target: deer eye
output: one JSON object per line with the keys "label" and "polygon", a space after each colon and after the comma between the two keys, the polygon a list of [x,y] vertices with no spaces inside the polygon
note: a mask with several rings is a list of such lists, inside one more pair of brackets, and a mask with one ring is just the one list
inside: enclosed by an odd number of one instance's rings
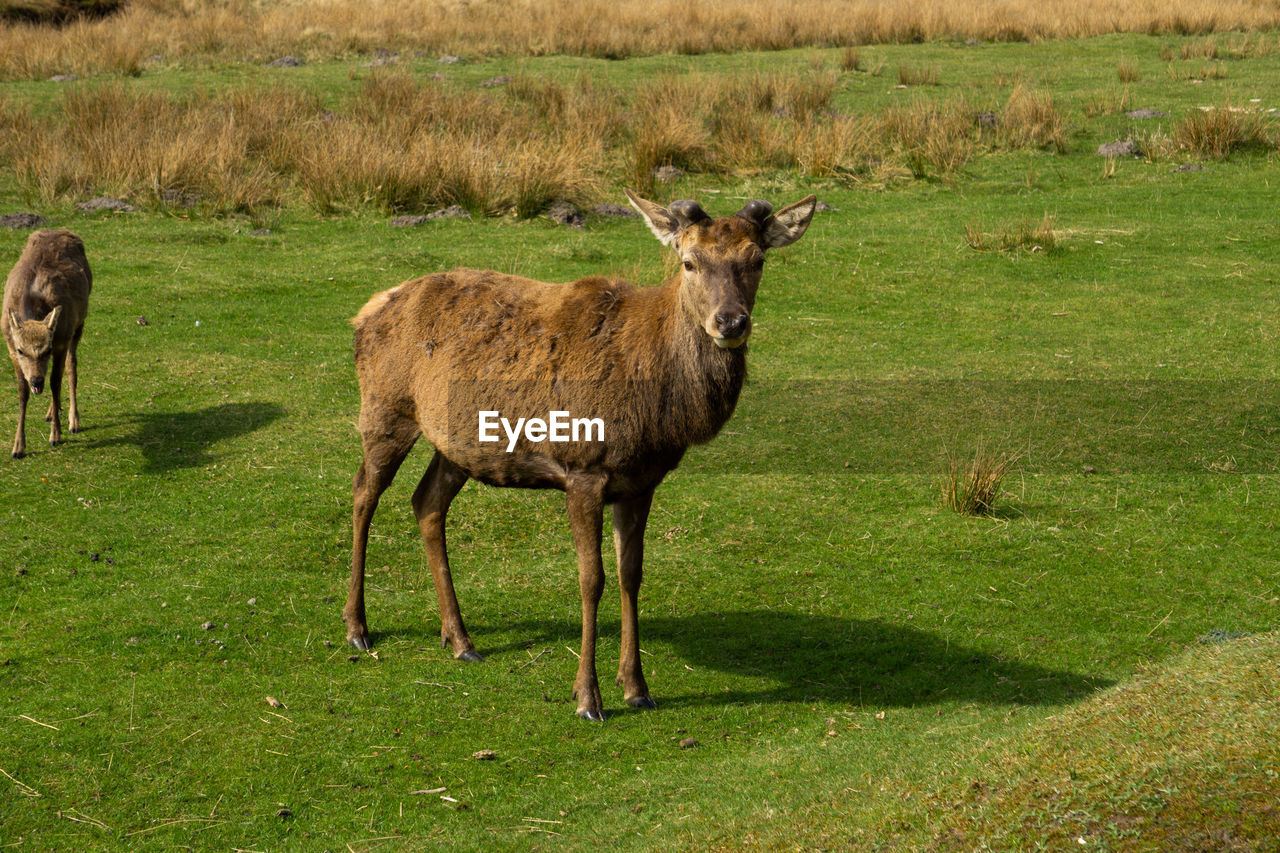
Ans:
{"label": "deer eye", "polygon": [[693,272],[694,268],[694,264],[689,260],[685,260],[683,263],[683,268],[687,271]]}

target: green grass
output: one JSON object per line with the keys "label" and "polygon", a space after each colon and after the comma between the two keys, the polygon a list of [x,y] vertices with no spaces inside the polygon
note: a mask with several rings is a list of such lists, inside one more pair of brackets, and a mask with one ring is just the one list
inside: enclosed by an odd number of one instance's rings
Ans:
{"label": "green grass", "polygon": [[[1066,151],[979,152],[951,181],[814,182],[785,173],[686,179],[670,191],[724,214],[757,195],[781,204],[813,191],[829,204],[801,243],[771,258],[754,316],[750,382],[724,435],[691,453],[659,491],[649,529],[640,643],[657,712],[628,711],[609,680],[618,649],[617,585],[605,591],[599,660],[609,721],[597,726],[576,721],[570,696],[581,611],[562,496],[466,486],[448,528],[460,602],[484,665],[460,665],[439,649],[434,597],[408,499],[428,452],[417,449],[378,510],[370,549],[369,618],[379,656],[350,659],[341,618],[350,548],[350,480],[359,460],[349,318],[371,293],[416,275],[465,264],[560,280],[609,270],[656,282],[664,252],[636,220],[591,220],[585,234],[537,220],[444,221],[401,231],[369,211],[325,219],[297,206],[280,211],[263,238],[246,218],[76,214],[69,204],[36,211],[85,238],[96,282],[81,360],[83,433],[50,451],[38,416],[28,418],[28,458],[0,463],[0,844],[82,849],[526,849],[856,848],[945,846],[949,831],[1003,849],[1031,849],[1061,827],[1062,800],[1033,814],[964,798],[970,780],[1032,795],[1036,764],[1015,764],[1005,779],[998,755],[1044,752],[1059,718],[1080,719],[1141,673],[1211,633],[1272,631],[1277,619],[1278,272],[1274,228],[1275,150],[1245,149],[1195,172],[1172,172],[1183,159],[1124,160],[1106,177],[1097,144],[1164,127],[1193,107],[1267,96],[1280,84],[1280,56],[1233,60],[1229,77],[1194,86],[1167,73],[1158,51],[1180,39],[1111,38],[1037,45],[863,47],[864,61],[938,68],[938,98],[978,91],[1003,104],[1016,76],[1053,94],[1072,118]],[[938,506],[937,484],[949,456],[979,446],[1019,456],[992,518],[965,518]],[[770,55],[488,63],[464,73],[574,73],[589,64],[623,86],[663,68],[783,68],[808,61],[808,51]],[[1225,777],[1213,813],[1249,808],[1265,773],[1224,759],[1140,777],[1193,790]],[[974,251],[965,226],[997,231],[1052,217],[1055,251]],[[1121,56],[1139,69],[1128,99],[1172,114],[1149,122],[1083,112],[1097,91],[1115,89]],[[836,104],[879,110],[916,96],[883,76],[846,74]],[[1072,808],[1093,809],[1125,794],[1097,756]],[[252,82],[236,67],[175,69],[176,88]],[[1262,850],[1278,832],[1274,810],[1232,830]],[[1186,689],[1176,669],[1141,683],[1155,702]],[[0,213],[27,208],[9,172],[0,171]],[[316,86],[346,85],[346,65],[306,66]],[[1211,666],[1274,679],[1247,657],[1223,653]],[[11,264],[26,234],[0,230],[0,259]],[[1236,710],[1230,689],[1204,708],[1228,724]],[[56,87],[18,83],[18,97],[46,104]],[[1085,849],[1125,849],[1126,839],[1093,832]],[[1197,809],[1167,811],[1195,838]],[[17,405],[0,402],[0,430],[7,441]],[[163,71],[138,82],[165,88]],[[1081,755],[1106,755],[1085,738]]]}

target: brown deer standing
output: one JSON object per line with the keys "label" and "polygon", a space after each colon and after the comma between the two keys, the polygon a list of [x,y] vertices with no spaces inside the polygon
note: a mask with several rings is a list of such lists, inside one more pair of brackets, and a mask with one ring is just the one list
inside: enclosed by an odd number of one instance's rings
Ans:
{"label": "brown deer standing", "polygon": [[[630,707],[655,708],[644,678],[639,653],[637,598],[642,576],[643,536],[654,490],[691,445],[710,441],[732,414],[746,371],[746,339],[767,250],[795,243],[807,229],[817,205],[813,195],[774,214],[768,202],[751,201],[737,215],[713,220],[693,201],[681,201],[666,208],[626,193],[658,239],[677,250],[683,270],[660,287],[638,288],[620,280],[595,277],[554,285],[490,271],[459,270],[422,277],[373,296],[353,320],[364,459],[354,479],[352,577],[344,614],[349,642],[361,650],[371,647],[364,602],[364,567],[369,525],[379,499],[420,434],[436,449],[412,499],[432,574],[441,617],[441,638],[460,660],[481,661],[462,623],[444,540],[448,506],[469,477],[496,486],[563,489],[577,557],[583,619],[580,661],[574,685],[580,718],[604,719],[595,665],[596,615],[604,580],[601,552],[603,506],[611,503],[622,600],[622,644],[617,680]],[[550,413],[601,419],[604,440],[547,440],[547,423],[520,431],[520,422]],[[484,421],[501,413],[507,435],[482,441]]]}
{"label": "brown deer standing", "polygon": [[21,458],[25,453],[25,417],[29,394],[43,392],[47,373],[51,398],[46,420],[51,421],[50,444],[55,446],[62,441],[60,414],[61,386],[65,366],[70,394],[68,426],[71,433],[80,432],[77,392],[77,351],[87,314],[92,278],[80,237],[66,230],[43,230],[32,233],[19,259],[6,280],[0,326],[18,381],[19,417],[12,458]]}

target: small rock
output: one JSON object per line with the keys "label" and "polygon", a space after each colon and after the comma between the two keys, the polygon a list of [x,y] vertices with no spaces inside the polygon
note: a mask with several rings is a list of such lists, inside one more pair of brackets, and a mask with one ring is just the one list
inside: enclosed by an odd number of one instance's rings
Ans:
{"label": "small rock", "polygon": [[427,219],[432,220],[446,218],[464,218],[468,219],[472,218],[470,212],[461,206],[456,204],[433,212],[427,215]]}
{"label": "small rock", "polygon": [[505,85],[511,82],[511,75],[499,75],[481,82],[479,85],[483,87],[496,87]]}
{"label": "small rock", "polygon": [[323,645],[327,648],[332,648],[334,644],[331,640],[325,640],[323,641]]}
{"label": "small rock", "polygon": [[45,220],[41,217],[35,214],[27,212],[17,212],[19,213],[6,214],[0,217],[0,227],[17,229],[28,228],[37,228],[41,227],[45,224]]}
{"label": "small rock", "polygon": [[831,206],[823,201],[818,201],[815,206],[815,210],[820,212],[829,211],[838,211],[838,209]]}
{"label": "small rock", "polygon": [[159,63],[165,61],[166,56],[162,54],[154,54],[147,57],[145,61],[149,63]]}
{"label": "small rock", "polygon": [[280,808],[276,813],[276,817],[283,819],[291,817],[293,813],[290,809],[286,808]]}
{"label": "small rock", "polygon": [[61,83],[66,82],[72,82],[78,79],[76,75],[70,74],[60,74],[49,77],[49,82]]}
{"label": "small rock", "polygon": [[1164,117],[1168,115],[1166,112],[1154,109],[1144,108],[1128,111],[1124,114],[1131,119],[1148,119]]}
{"label": "small rock", "polygon": [[255,229],[249,232],[250,236],[268,236],[271,234],[271,230],[267,228],[258,228],[260,229]]}
{"label": "small rock", "polygon": [[438,63],[447,64],[454,64],[464,62],[461,57],[454,55],[447,55],[440,57],[437,61]]}
{"label": "small rock", "polygon": [[984,129],[994,129],[998,123],[998,117],[997,113],[986,112],[977,114],[976,119],[979,126]]}
{"label": "small rock", "polygon": [[128,645],[137,645],[141,642],[140,638],[136,636],[132,636],[126,641]]}
{"label": "small rock", "polygon": [[388,56],[378,57],[363,64],[363,67],[380,67],[397,63],[398,56],[394,55]]}
{"label": "small rock", "polygon": [[210,631],[216,628],[216,624],[211,621],[207,621],[201,624],[201,628],[206,631]]}
{"label": "small rock", "polygon": [[560,200],[553,203],[548,211],[548,216],[558,224],[581,229],[585,227],[585,218],[581,210],[572,203],[564,200]]}
{"label": "small rock", "polygon": [[680,741],[680,748],[685,749],[689,749],[699,746],[699,741],[695,738],[689,737],[691,738],[686,738]]}
{"label": "small rock", "polygon": [[138,316],[136,321],[139,326],[148,326],[149,323],[146,317],[142,315]]}
{"label": "small rock", "polygon": [[597,205],[591,208],[591,212],[597,215],[602,216],[632,218],[638,218],[639,214],[629,206],[617,204],[607,203]]}
{"label": "small rock", "polygon": [[274,697],[266,695],[265,700],[270,707],[280,709],[285,708],[284,704]]}
{"label": "small rock", "polygon": [[194,208],[201,198],[196,194],[172,188],[167,188],[160,192],[159,197],[162,202],[185,208]]}
{"label": "small rock", "polygon": [[304,60],[295,56],[286,55],[267,63],[268,67],[298,67],[305,64]]}
{"label": "small rock", "polygon": [[360,655],[356,654],[353,654],[348,657],[349,661],[353,663],[358,663],[360,659]]}
{"label": "small rock", "polygon": [[405,227],[417,227],[425,224],[429,221],[427,216],[423,215],[403,215],[392,218],[389,223],[390,227],[404,228]]}
{"label": "small rock", "polygon": [[1206,168],[1201,164],[1185,163],[1171,170],[1171,173],[1186,172],[1201,171]]}
{"label": "small rock", "polygon": [[137,208],[123,200],[110,197],[98,197],[76,204],[76,210],[88,212],[106,211],[127,212],[135,212]]}
{"label": "small rock", "polygon": [[1129,156],[1138,157],[1142,154],[1140,146],[1135,142],[1128,140],[1124,140],[1103,144],[1097,150],[1097,155],[1112,158]]}
{"label": "small rock", "polygon": [[20,568],[16,570],[16,576],[24,576],[28,574],[28,570],[25,568]]}
{"label": "small rock", "polygon": [[660,182],[668,183],[677,180],[684,175],[683,171],[676,167],[671,165],[665,165],[654,168],[653,175]]}
{"label": "small rock", "polygon": [[484,749],[471,754],[473,759],[484,761],[490,761],[495,760],[496,756],[495,751]]}

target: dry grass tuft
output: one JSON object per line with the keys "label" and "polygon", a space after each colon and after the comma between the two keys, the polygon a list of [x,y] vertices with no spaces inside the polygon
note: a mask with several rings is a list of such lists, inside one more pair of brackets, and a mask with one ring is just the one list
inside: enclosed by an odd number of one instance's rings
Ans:
{"label": "dry grass tuft", "polygon": [[1107,115],[1115,115],[1129,110],[1131,105],[1130,89],[1126,88],[1118,92],[1113,89],[1090,93],[1083,98],[1082,109],[1085,115],[1090,118]]}
{"label": "dry grass tuft", "polygon": [[1269,150],[1275,147],[1276,140],[1274,123],[1267,120],[1261,113],[1245,108],[1225,106],[1218,108],[1192,111],[1173,126],[1172,142],[1178,148],[1203,158],[1221,160],[1227,159],[1234,152],[1251,149]]}
{"label": "dry grass tuft", "polygon": [[904,164],[917,179],[932,174],[950,181],[970,160],[976,149],[976,130],[973,111],[963,99],[942,102],[920,99],[907,106],[894,107],[885,111],[881,119],[881,134],[892,155]]}
{"label": "dry grass tuft", "polygon": [[898,78],[900,84],[908,86],[919,86],[924,85],[935,86],[939,85],[940,72],[936,66],[899,65]]}
{"label": "dry grass tuft", "polygon": [[840,67],[847,72],[862,72],[866,70],[865,61],[858,46],[848,46],[844,50],[840,58]]}
{"label": "dry grass tuft", "polygon": [[970,462],[949,454],[942,482],[940,499],[943,506],[961,514],[978,516],[991,515],[1001,492],[1003,480],[1016,460],[1017,456],[1001,453],[997,454],[979,446]]}
{"label": "dry grass tuft", "polygon": [[1052,217],[1046,213],[1038,222],[1027,219],[1022,220],[1012,226],[1001,228],[993,232],[984,231],[979,224],[966,224],[966,242],[972,248],[978,251],[1028,251],[1034,253],[1055,251],[1058,247],[1058,241],[1054,230]]}
{"label": "dry grass tuft", "polygon": [[1059,153],[1066,153],[1068,126],[1065,118],[1057,107],[1052,95],[1047,92],[1037,91],[1020,85],[1015,87],[1000,114],[997,126],[997,136],[1001,143],[1010,148],[1033,147],[1051,149]]}
{"label": "dry grass tuft", "polygon": [[1126,57],[1121,59],[1118,64],[1117,70],[1119,78],[1122,82],[1126,83],[1137,82],[1140,78],[1140,72],[1135,62]]}

